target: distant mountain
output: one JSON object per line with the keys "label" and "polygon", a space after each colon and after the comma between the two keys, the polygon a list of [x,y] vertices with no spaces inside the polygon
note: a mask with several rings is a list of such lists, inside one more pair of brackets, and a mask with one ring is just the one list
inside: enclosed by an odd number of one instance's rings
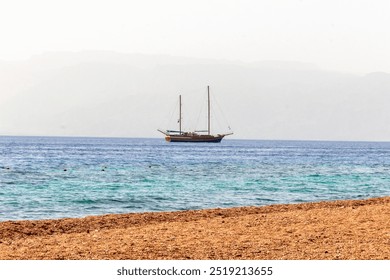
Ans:
{"label": "distant mountain", "polygon": [[179,94],[183,95],[183,122],[189,129],[204,125],[201,106],[206,97],[206,86],[210,85],[214,101],[213,128],[225,131],[229,124],[235,133],[231,138],[250,139],[313,139],[336,140],[390,140],[390,110],[386,109],[390,101],[390,73],[370,73],[364,76],[324,71],[314,65],[295,62],[269,61],[249,63],[156,55],[124,54],[112,52],[85,51],[81,52],[47,53],[22,62],[0,62],[0,134],[5,135],[115,136],[122,137],[161,137],[156,128],[175,128],[177,117],[173,112]]}

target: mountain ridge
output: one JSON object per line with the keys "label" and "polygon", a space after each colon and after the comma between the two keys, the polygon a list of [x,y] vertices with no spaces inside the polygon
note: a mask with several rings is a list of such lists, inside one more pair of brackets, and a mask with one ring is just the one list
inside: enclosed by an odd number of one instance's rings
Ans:
{"label": "mountain ridge", "polygon": [[167,117],[178,95],[182,94],[187,102],[185,120],[189,120],[192,105],[196,104],[195,99],[206,94],[206,85],[211,85],[212,95],[216,97],[235,132],[233,138],[245,139],[360,140],[390,140],[390,130],[386,127],[390,120],[390,113],[385,109],[390,100],[386,95],[390,90],[390,74],[381,72],[367,74],[363,76],[322,70],[313,64],[294,62],[268,61],[251,63],[155,55],[125,54],[101,51],[93,52],[84,51],[75,53],[52,53],[36,56],[26,61],[0,63],[0,119],[0,135],[40,135],[136,137],[160,137],[156,129],[173,127],[158,127],[163,119]]}

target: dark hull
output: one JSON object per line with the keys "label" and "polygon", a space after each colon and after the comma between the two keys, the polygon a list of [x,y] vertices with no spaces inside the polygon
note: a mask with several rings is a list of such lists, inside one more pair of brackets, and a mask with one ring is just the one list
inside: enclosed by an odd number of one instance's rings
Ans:
{"label": "dark hull", "polygon": [[221,142],[221,141],[225,135],[219,135],[215,136],[211,135],[196,135],[192,136],[176,135],[170,135],[165,137],[165,140],[169,142],[187,142],[206,143],[216,143]]}

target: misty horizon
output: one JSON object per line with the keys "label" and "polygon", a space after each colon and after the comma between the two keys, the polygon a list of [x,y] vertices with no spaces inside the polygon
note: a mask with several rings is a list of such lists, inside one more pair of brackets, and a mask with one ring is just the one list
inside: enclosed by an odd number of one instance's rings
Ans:
{"label": "misty horizon", "polygon": [[176,123],[163,123],[172,113],[179,94],[183,95],[185,104],[183,124],[187,130],[204,129],[204,120],[197,126],[196,120],[208,85],[216,102],[222,110],[221,119],[216,113],[212,115],[212,133],[218,133],[230,126],[234,132],[230,139],[250,139],[390,141],[390,113],[386,105],[390,103],[390,38],[388,34],[390,1],[381,0],[373,1],[363,0],[350,1],[346,0],[314,1],[296,0],[258,1],[254,0],[142,1],[113,1],[70,0],[66,2],[43,0],[30,1],[21,0],[2,3],[0,11],[0,29],[2,36],[0,47],[0,135],[30,135],[120,137],[162,137],[156,129],[173,129]]}
{"label": "misty horizon", "polygon": [[[389,114],[386,104],[390,101],[388,94],[390,87],[390,74],[381,72],[359,75],[322,70],[318,65],[295,62],[270,61],[250,63],[157,55],[124,54],[116,52],[86,51],[82,52],[51,52],[20,62],[0,62],[0,95],[0,135],[31,136],[138,137],[155,138],[163,137],[156,129],[175,129],[175,123],[167,124],[165,119],[173,114],[172,109],[180,93],[183,97],[187,114],[184,122],[189,126],[191,115],[199,114],[199,104],[205,97],[208,84],[222,112],[222,119],[212,121],[226,122],[225,127],[214,129],[224,129],[229,125],[235,133],[229,139],[301,140],[390,141]],[[190,130],[196,127],[186,127]]]}

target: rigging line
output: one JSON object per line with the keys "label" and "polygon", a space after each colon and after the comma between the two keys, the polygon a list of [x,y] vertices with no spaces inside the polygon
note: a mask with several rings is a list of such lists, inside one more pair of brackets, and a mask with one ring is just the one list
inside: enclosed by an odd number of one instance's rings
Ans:
{"label": "rigging line", "polygon": [[175,115],[179,104],[179,101],[176,101],[172,107],[173,107],[173,110],[168,111],[171,112],[170,117],[168,123],[166,118],[164,121],[164,119],[160,122],[163,123],[165,121],[166,122],[165,129],[168,129],[169,127],[172,123],[173,116]]}
{"label": "rigging line", "polygon": [[211,98],[211,102],[212,101],[210,106],[211,108],[211,119],[214,124],[213,126],[213,130],[215,131],[224,132],[223,129],[223,124],[222,126],[219,118],[221,111],[222,110],[216,111],[218,110],[214,110],[219,106],[215,107],[214,104],[216,100],[216,99],[213,95]]}
{"label": "rigging line", "polygon": [[200,118],[203,111],[202,108],[200,108],[198,116],[196,120],[195,127],[196,129],[198,127]]}
{"label": "rigging line", "polygon": [[229,130],[231,130],[230,127],[230,125],[221,107],[216,98],[213,98],[213,100],[217,105],[218,108],[221,113],[223,118],[224,118],[224,122],[227,123]]}
{"label": "rigging line", "polygon": [[[194,92],[197,94],[189,94],[189,100],[191,100],[193,112],[191,115],[192,116],[188,122],[190,125],[191,130],[195,131],[199,129],[199,119],[200,119],[203,112],[204,107],[203,106],[203,98],[199,99],[199,93],[202,92],[202,97],[203,95],[204,89],[200,90],[201,89],[197,88],[188,91],[194,93]],[[196,113],[199,109],[199,113],[197,115]]]}
{"label": "rigging line", "polygon": [[[218,127],[218,131],[222,132],[224,131],[221,131],[223,126],[221,124],[219,118],[215,117],[212,117],[212,118],[215,124],[216,122],[218,126],[217,129]],[[214,108],[214,106],[211,106],[212,111]],[[214,113],[211,115],[213,116],[216,114]]]}

